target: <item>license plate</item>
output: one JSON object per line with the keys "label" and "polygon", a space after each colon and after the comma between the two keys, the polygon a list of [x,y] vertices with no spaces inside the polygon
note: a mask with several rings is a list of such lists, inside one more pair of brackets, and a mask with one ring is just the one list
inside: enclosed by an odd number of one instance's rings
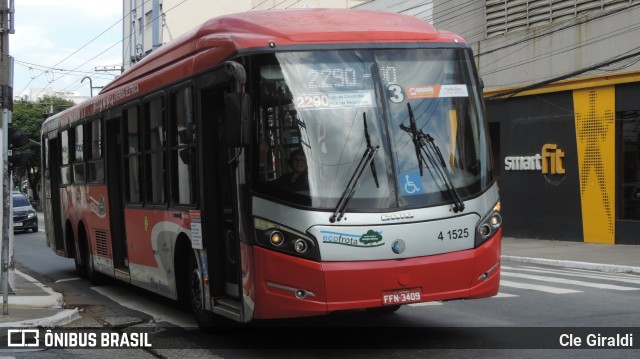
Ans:
{"label": "license plate", "polygon": [[408,303],[421,302],[421,288],[411,288],[409,289],[404,289],[384,291],[382,293],[382,305],[392,305]]}
{"label": "license plate", "polygon": [[22,227],[23,225],[23,223],[21,222],[14,222],[14,227]]}

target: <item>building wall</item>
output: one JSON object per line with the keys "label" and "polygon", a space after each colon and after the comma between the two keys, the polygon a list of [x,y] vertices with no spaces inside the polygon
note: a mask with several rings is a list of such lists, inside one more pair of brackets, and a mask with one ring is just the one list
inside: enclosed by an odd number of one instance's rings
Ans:
{"label": "building wall", "polygon": [[368,1],[352,7],[353,8],[388,12],[401,13],[422,19],[431,23],[433,19],[433,1],[415,0],[397,1],[399,0],[376,0],[374,1]]}
{"label": "building wall", "polygon": [[[502,120],[491,124],[499,127],[499,138],[492,138],[492,141],[500,140],[499,153],[494,153],[499,166],[499,180],[505,232],[508,236],[538,238],[552,238],[562,240],[581,241],[583,235],[580,205],[579,177],[575,134],[573,101],[571,90],[561,92],[487,102],[487,115],[491,118],[498,118]],[[561,153],[561,165],[565,173],[553,173],[549,170],[543,174],[541,162],[551,163],[550,157]],[[545,149],[544,145],[555,145],[555,152]]]}
{"label": "building wall", "polygon": [[[640,27],[636,19],[640,16],[640,1],[599,1],[601,7],[592,7],[597,2],[574,0],[574,12],[565,12],[565,17],[538,17],[538,23],[510,30],[509,21],[503,21],[502,33],[488,23],[493,21],[487,11],[487,38],[472,45],[489,97],[506,90],[539,84],[545,81],[567,76],[559,82],[540,86],[529,92],[519,93],[517,97],[488,102],[488,120],[500,127],[500,180],[506,218],[511,217],[512,228],[505,227],[505,234],[521,237],[574,240],[597,243],[640,244],[640,199],[637,188],[640,182],[639,139],[637,130],[631,130],[631,126],[638,126],[638,106],[628,99],[640,97],[640,67],[637,55],[617,62],[619,57],[639,51],[632,44],[637,43]],[[529,136],[541,144],[551,141],[564,142],[566,172],[561,181],[549,181],[535,190],[533,198],[515,187],[529,188],[537,182],[530,172],[515,173],[506,170],[505,157],[524,151],[527,143],[522,136]],[[535,125],[526,135],[512,128],[513,116],[529,118]],[[559,139],[549,139],[548,130],[536,132],[535,127],[545,128],[550,122],[563,129]],[[517,107],[516,102],[538,102],[537,107]],[[564,96],[564,102],[549,101],[554,96]]]}
{"label": "building wall", "polygon": [[[500,163],[498,169],[506,236],[579,241],[612,244],[640,244],[640,172],[640,88],[640,73],[620,75],[612,79],[599,77],[554,88],[542,88],[522,96],[487,101],[487,115],[491,120],[492,140],[499,138],[500,148],[493,153]],[[560,162],[562,171],[544,173],[544,162],[550,165],[552,161]]]}
{"label": "building wall", "polygon": [[67,100],[72,101],[77,104],[78,104],[90,98],[89,96],[82,96],[77,92],[61,91],[49,88],[30,88],[27,96],[28,100],[34,102],[39,101],[42,97],[46,96],[57,97]]}

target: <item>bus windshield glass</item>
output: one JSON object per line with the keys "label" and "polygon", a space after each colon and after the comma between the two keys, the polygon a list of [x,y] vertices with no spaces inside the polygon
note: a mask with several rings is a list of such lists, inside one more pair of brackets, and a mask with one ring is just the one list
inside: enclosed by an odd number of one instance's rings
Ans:
{"label": "bus windshield glass", "polygon": [[[493,178],[479,92],[473,74],[470,52],[460,48],[428,48],[424,49],[354,50],[277,53],[259,56],[257,81],[260,122],[258,128],[259,150],[258,191],[285,201],[321,209],[333,209],[348,196],[348,209],[394,208],[437,205],[454,201],[452,193],[464,197],[472,196],[487,188]],[[429,149],[440,153],[421,160],[420,149],[427,147],[416,145],[416,140],[429,136]],[[408,131],[411,116],[414,120],[414,131]]]}

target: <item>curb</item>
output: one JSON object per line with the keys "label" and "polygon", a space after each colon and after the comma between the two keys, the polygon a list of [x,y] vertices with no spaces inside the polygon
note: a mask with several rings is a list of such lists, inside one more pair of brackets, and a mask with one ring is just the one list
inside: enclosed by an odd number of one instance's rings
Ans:
{"label": "curb", "polygon": [[528,257],[503,255],[500,259],[508,261],[525,263],[538,264],[552,266],[573,268],[593,270],[614,273],[625,273],[640,274],[640,267],[596,263],[565,260],[560,260]]}

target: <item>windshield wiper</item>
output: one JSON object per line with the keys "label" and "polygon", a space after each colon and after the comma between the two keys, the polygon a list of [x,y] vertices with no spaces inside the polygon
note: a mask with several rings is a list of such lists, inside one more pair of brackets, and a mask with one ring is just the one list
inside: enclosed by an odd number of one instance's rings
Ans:
{"label": "windshield wiper", "polygon": [[[367,145],[367,150],[372,149],[373,149],[373,146],[371,145],[371,141],[368,129],[366,118],[366,113],[363,112],[364,132]],[[380,188],[378,179],[375,165],[375,161],[370,161],[370,166],[373,177],[377,188]],[[378,149],[380,147],[379,146],[375,146],[375,151],[373,152],[374,156]],[[373,155],[370,157],[373,158]]]}
{"label": "windshield wiper", "polygon": [[341,220],[349,202],[355,194],[358,183],[367,166],[370,166],[376,185],[379,189],[379,184],[377,176],[375,164],[373,159],[380,146],[373,147],[370,140],[365,113],[363,113],[364,131],[367,144],[367,147],[356,169],[350,179],[341,197],[333,214],[328,220],[332,223]]}
{"label": "windshield wiper", "polygon": [[458,193],[446,168],[446,164],[443,156],[439,148],[435,143],[434,139],[429,134],[417,129],[416,122],[410,103],[407,103],[409,118],[409,127],[400,124],[400,128],[404,131],[410,134],[414,145],[419,166],[420,174],[423,177],[423,163],[428,169],[427,160],[444,184],[453,202],[455,213],[463,211],[465,207],[464,203]]}

